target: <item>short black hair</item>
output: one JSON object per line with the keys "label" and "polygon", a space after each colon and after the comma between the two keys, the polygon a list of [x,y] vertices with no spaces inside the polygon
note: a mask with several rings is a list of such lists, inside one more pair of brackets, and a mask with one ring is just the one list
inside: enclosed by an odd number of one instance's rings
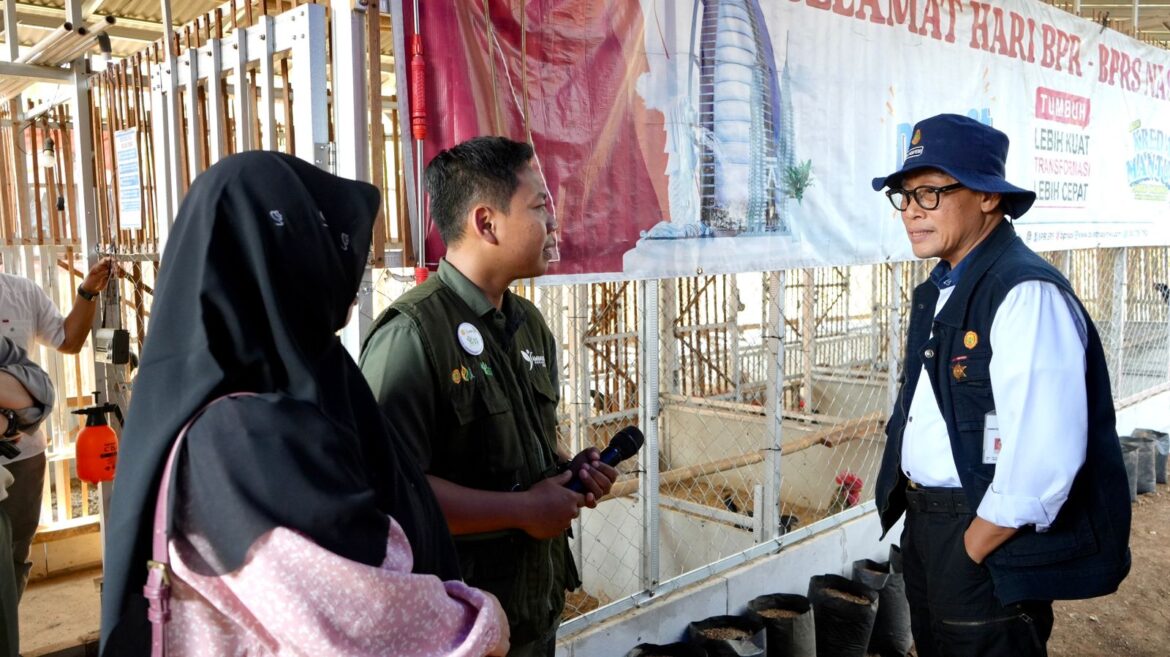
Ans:
{"label": "short black hair", "polygon": [[534,152],[530,145],[499,136],[486,136],[470,139],[439,153],[427,165],[425,173],[427,188],[430,195],[430,213],[444,243],[449,247],[463,236],[465,214],[473,204],[484,203],[503,212],[509,212],[512,197],[520,183],[517,173],[533,158]]}

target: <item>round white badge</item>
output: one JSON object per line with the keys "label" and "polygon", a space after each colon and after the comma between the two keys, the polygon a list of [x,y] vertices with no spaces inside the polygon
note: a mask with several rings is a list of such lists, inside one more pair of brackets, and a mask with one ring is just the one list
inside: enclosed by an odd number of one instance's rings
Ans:
{"label": "round white badge", "polygon": [[458,341],[465,351],[471,355],[476,356],[480,355],[484,349],[484,342],[483,337],[479,330],[472,324],[465,322],[458,325],[457,332]]}

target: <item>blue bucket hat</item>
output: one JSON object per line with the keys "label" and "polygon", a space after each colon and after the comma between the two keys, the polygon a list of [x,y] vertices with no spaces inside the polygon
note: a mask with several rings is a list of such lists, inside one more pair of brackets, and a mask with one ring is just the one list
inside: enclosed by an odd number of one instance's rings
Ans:
{"label": "blue bucket hat", "polygon": [[1013,218],[1021,217],[1034,203],[1036,196],[1035,192],[1014,186],[1005,180],[1005,165],[1010,139],[1002,132],[968,117],[952,114],[941,114],[921,121],[915,125],[912,138],[901,169],[887,176],[872,179],[873,190],[879,191],[885,187],[898,187],[906,174],[919,169],[932,168],[946,173],[971,190],[983,192],[996,192],[1002,194],[1004,212]]}

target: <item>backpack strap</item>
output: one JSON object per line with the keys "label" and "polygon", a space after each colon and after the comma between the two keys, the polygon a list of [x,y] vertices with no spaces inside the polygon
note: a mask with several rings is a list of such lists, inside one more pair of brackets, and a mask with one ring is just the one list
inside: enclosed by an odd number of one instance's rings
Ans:
{"label": "backpack strap", "polygon": [[152,558],[147,562],[148,576],[143,592],[149,603],[148,618],[152,626],[152,636],[151,651],[152,657],[163,657],[166,652],[166,624],[170,618],[170,577],[167,526],[167,514],[171,473],[176,457],[191,426],[212,405],[225,399],[255,396],[255,393],[242,392],[224,395],[206,404],[190,418],[180,431],[172,446],[163,470],[156,501],[152,537]]}

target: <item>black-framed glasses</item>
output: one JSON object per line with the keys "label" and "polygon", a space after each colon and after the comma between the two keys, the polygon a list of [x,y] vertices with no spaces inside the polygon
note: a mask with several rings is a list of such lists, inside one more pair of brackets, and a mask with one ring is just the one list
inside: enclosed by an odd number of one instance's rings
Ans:
{"label": "black-framed glasses", "polygon": [[924,210],[934,210],[939,206],[942,194],[965,187],[962,183],[954,183],[946,186],[932,186],[924,185],[912,189],[892,188],[884,192],[894,208],[900,211],[904,211],[908,208],[911,197]]}

